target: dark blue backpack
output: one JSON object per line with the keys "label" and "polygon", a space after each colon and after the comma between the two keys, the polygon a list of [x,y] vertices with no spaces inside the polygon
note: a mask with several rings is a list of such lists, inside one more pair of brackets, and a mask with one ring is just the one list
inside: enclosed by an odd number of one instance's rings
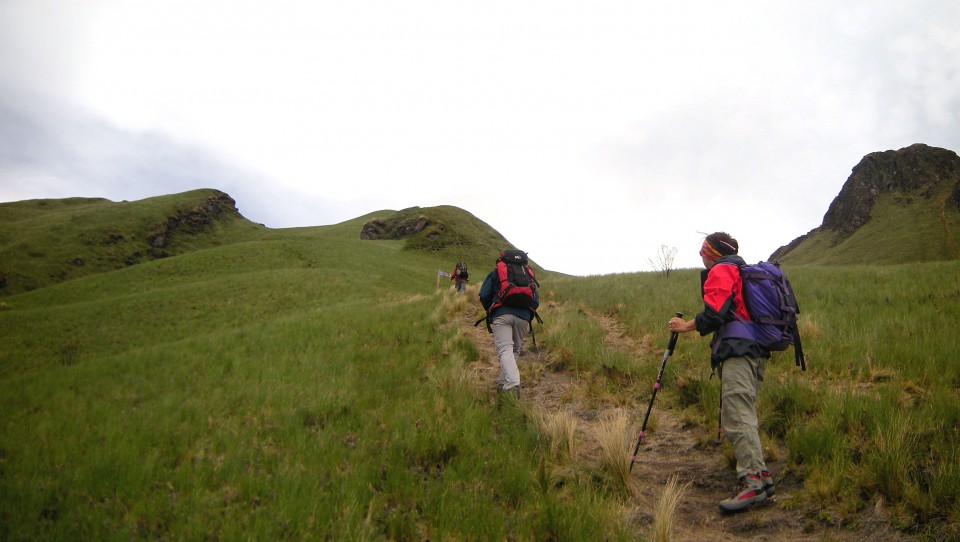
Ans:
{"label": "dark blue backpack", "polygon": [[753,265],[744,265],[739,267],[742,281],[744,302],[751,319],[750,328],[757,342],[766,349],[772,351],[785,351],[793,344],[796,364],[805,370],[805,361],[797,321],[800,311],[796,297],[789,281],[780,268],[779,263],[761,262]]}

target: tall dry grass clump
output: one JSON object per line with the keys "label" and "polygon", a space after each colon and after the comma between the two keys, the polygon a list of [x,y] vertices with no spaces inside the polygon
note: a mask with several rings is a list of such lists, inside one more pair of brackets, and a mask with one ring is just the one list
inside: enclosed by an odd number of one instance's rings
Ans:
{"label": "tall dry grass clump", "polygon": [[437,295],[442,297],[441,301],[434,313],[433,318],[434,323],[441,324],[451,321],[460,313],[474,307],[480,308],[478,312],[482,316],[482,309],[477,298],[478,288],[472,288],[469,286],[464,294],[459,294],[452,288],[445,288],[438,291]]}
{"label": "tall dry grass clump", "polygon": [[617,409],[605,417],[598,426],[597,433],[597,439],[599,447],[599,468],[602,475],[608,482],[611,489],[626,496],[632,494],[632,486],[630,476],[630,462],[628,454],[630,443],[628,436],[629,416],[621,409]]}
{"label": "tall dry grass clump", "polygon": [[553,460],[559,463],[564,463],[575,457],[577,449],[576,438],[577,421],[575,417],[566,411],[548,411],[542,413],[539,418],[539,426],[547,444],[548,456]]}
{"label": "tall dry grass clump", "polygon": [[666,484],[660,497],[656,504],[653,531],[654,535],[653,540],[660,542],[668,542],[672,539],[673,533],[673,528],[677,510],[685,492],[689,487],[691,483],[680,484],[678,475],[671,476]]}

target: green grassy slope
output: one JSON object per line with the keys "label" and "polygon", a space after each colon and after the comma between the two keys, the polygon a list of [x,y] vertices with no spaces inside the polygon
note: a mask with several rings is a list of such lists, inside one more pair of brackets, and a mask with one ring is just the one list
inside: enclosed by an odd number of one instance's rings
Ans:
{"label": "green grassy slope", "polygon": [[[449,263],[443,269],[452,272],[453,264],[458,261],[466,262],[477,279],[492,268],[500,251],[514,246],[498,232],[484,222],[465,210],[451,206],[439,206],[427,208],[414,207],[398,211],[383,211],[368,215],[361,220],[358,229],[368,220],[376,218],[386,222],[389,228],[408,223],[420,217],[426,218],[429,223],[423,230],[405,237],[404,249],[409,250],[427,252],[446,259]],[[531,265],[537,273],[546,272],[531,259]]]}
{"label": "green grassy slope", "polygon": [[[227,242],[206,242],[199,235],[193,250],[4,297],[0,303],[0,540],[258,539],[520,539],[623,540],[643,538],[645,526],[624,511],[624,493],[593,465],[553,465],[543,433],[519,408],[494,406],[467,366],[479,355],[450,314],[480,312],[471,299],[451,308],[453,296],[435,294],[436,270],[451,267],[451,251],[410,250],[408,241],[360,241],[359,230],[375,213],[336,225],[282,230],[246,227]],[[895,527],[946,537],[960,533],[960,396],[960,340],[953,329],[960,316],[960,261],[897,265],[785,266],[802,304],[801,324],[811,371],[800,375],[788,354],[777,354],[769,365],[759,408],[764,436],[788,447],[790,475],[805,479],[804,493],[786,505],[817,509],[810,522],[854,523],[858,512],[886,502]],[[699,308],[696,270],[679,270],[664,278],[652,273],[580,278],[551,275],[542,288],[544,326],[537,336],[553,363],[571,368],[596,405],[638,406],[659,365],[666,320],[677,310],[693,315]],[[713,431],[718,390],[707,364],[707,339],[687,334],[670,362],[657,408],[675,407],[701,431]],[[604,333],[587,314],[592,310],[614,317],[630,337],[649,347],[649,355],[639,359],[603,343]],[[455,231],[472,231],[452,211],[443,217]]]}
{"label": "green grassy slope", "polygon": [[[468,493],[456,503],[482,498],[454,484],[458,477],[476,478],[479,466],[464,464],[465,474],[417,487],[417,469],[458,453],[481,455],[448,431],[437,433],[430,381],[421,380],[439,360],[447,336],[435,333],[431,320],[436,261],[416,253],[403,253],[399,242],[365,242],[305,230],[269,233],[268,239],[219,247],[79,279],[7,298],[0,316],[2,393],[0,448],[5,473],[0,484],[0,538],[54,540],[156,538],[281,539],[323,532],[336,539],[374,536],[366,533],[403,533],[419,514],[405,503],[443,497],[450,492]],[[458,415],[475,408],[468,398],[448,406]]]}
{"label": "green grassy slope", "polygon": [[215,190],[205,189],[129,202],[113,202],[104,199],[76,198],[57,200],[31,200],[0,204],[0,295],[19,293],[76,278],[118,269],[154,259],[241,240],[265,228],[248,221],[237,213],[229,197]]}
{"label": "green grassy slope", "polygon": [[953,260],[960,259],[960,212],[944,205],[951,188],[945,186],[940,192],[927,197],[920,194],[883,194],[878,197],[871,214],[871,220],[844,239],[839,239],[835,233],[827,230],[816,230],[793,250],[780,258],[780,262],[798,265],[804,264],[827,265],[883,264]]}
{"label": "green grassy slope", "polygon": [[359,241],[357,220],[328,227],[264,230],[250,238],[7,296],[0,307],[0,539],[95,540],[168,539],[409,539],[422,537],[499,539],[553,532],[575,539],[620,538],[621,524],[607,525],[598,500],[588,488],[545,499],[537,496],[536,438],[515,406],[495,414],[465,372],[466,362],[478,356],[471,343],[437,316],[436,268],[447,266],[449,259],[405,248],[403,241]]}

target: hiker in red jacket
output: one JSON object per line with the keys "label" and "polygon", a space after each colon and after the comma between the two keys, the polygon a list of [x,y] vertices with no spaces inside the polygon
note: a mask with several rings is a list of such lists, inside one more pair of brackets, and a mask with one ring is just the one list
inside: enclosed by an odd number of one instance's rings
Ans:
{"label": "hiker in red jacket", "polygon": [[500,367],[500,371],[497,379],[498,391],[519,398],[520,390],[520,376],[517,359],[521,352],[523,341],[529,331],[532,331],[532,319],[538,318],[536,310],[539,306],[538,283],[528,265],[528,258],[525,252],[515,249],[506,249],[500,253],[496,266],[485,278],[479,292],[479,299],[486,312],[485,318],[478,321],[476,325],[485,320],[493,337]]}
{"label": "hiker in red jacket", "polygon": [[721,384],[721,424],[725,435],[732,445],[737,463],[738,487],[734,496],[719,503],[721,510],[728,512],[737,511],[764,500],[774,494],[774,480],[765,465],[759,434],[755,402],[763,380],[766,360],[771,354],[752,339],[744,337],[739,319],[749,323],[750,319],[743,297],[739,266],[746,264],[738,254],[738,242],[725,232],[717,232],[707,236],[700,251],[705,270],[701,272],[701,290],[705,308],[689,321],[674,316],[669,322],[669,329],[674,332],[684,333],[696,330],[702,335],[713,333],[711,367],[719,373]]}
{"label": "hiker in red jacket", "polygon": [[454,270],[450,276],[450,280],[455,280],[456,289],[458,294],[464,294],[466,289],[466,284],[469,278],[469,275],[466,264],[462,262],[457,262]]}

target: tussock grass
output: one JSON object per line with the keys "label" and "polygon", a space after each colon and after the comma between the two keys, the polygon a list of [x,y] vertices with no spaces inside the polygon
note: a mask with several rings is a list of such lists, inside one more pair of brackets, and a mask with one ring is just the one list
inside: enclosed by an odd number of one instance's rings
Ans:
{"label": "tussock grass", "polygon": [[[441,282],[441,288],[437,293],[441,301],[434,314],[434,321],[438,324],[448,323],[454,321],[455,316],[468,311],[472,314],[479,305],[477,298],[479,287],[478,285],[468,285],[464,294],[458,294],[452,287]],[[481,307],[481,313],[478,313],[478,318],[483,315]]]}
{"label": "tussock grass", "polygon": [[673,475],[668,480],[655,506],[654,511],[653,540],[660,542],[668,542],[672,540],[676,513],[685,492],[690,487],[690,482],[681,483],[678,475]]}
{"label": "tussock grass", "polygon": [[622,409],[616,409],[606,414],[598,427],[596,436],[599,448],[598,467],[601,476],[611,491],[622,497],[630,497],[633,493],[633,480],[629,473],[630,457],[624,451],[630,449],[631,444],[628,431],[629,417]]}
{"label": "tussock grass", "polygon": [[[960,426],[960,364],[960,339],[949,323],[960,319],[960,261],[890,265],[864,265],[837,267],[784,267],[801,302],[800,328],[809,369],[805,374],[793,365],[793,352],[773,353],[757,404],[766,448],[772,454],[784,444],[791,471],[806,479],[802,499],[818,508],[832,521],[845,521],[864,507],[864,495],[875,494],[896,511],[896,524],[909,529],[927,528],[935,532],[951,532],[956,524],[955,504],[960,498],[960,484],[955,483],[953,463],[960,440],[956,428]],[[665,277],[650,273],[555,280],[554,299],[613,315],[629,333],[651,347],[648,357],[634,360],[634,401],[642,405],[648,378],[651,383],[668,335],[664,325],[675,310],[690,316],[700,310],[699,270],[677,270]],[[691,334],[682,335],[664,373],[665,391],[676,382],[675,393],[659,393],[655,408],[682,407],[688,421],[701,424],[703,434],[715,435],[718,388],[717,379],[710,379],[707,339]],[[585,381],[602,372],[583,358],[591,354],[569,342],[562,347],[572,364],[593,372],[580,378]],[[941,482],[931,483],[933,471],[946,473]],[[730,451],[727,466],[734,467]],[[896,432],[905,423],[909,428]]]}
{"label": "tussock grass", "polygon": [[575,417],[566,411],[541,411],[538,415],[540,429],[547,443],[548,457],[555,462],[562,464],[570,462],[577,454],[577,421]]}

